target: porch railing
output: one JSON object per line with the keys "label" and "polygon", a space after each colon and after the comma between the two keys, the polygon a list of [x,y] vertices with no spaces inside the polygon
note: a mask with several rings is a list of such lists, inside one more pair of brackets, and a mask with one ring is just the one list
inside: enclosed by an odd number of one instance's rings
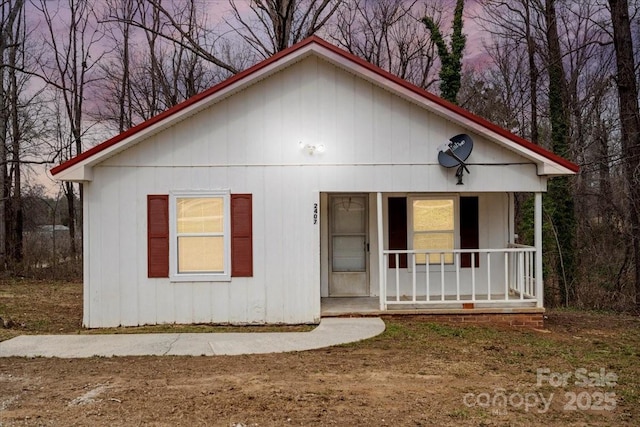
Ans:
{"label": "porch railing", "polygon": [[[489,303],[501,304],[537,300],[534,263],[535,247],[520,245],[510,245],[506,248],[493,249],[415,250],[383,250],[385,270],[381,291],[381,308],[386,309],[386,304],[429,305],[460,303],[484,304]],[[461,254],[470,254],[470,266],[461,267]],[[424,255],[425,263],[416,263],[417,255]],[[403,253],[407,256],[406,267],[400,265]],[[435,256],[440,262],[429,262]],[[393,267],[390,266],[390,259],[394,260]],[[445,263],[446,258],[453,262]]]}

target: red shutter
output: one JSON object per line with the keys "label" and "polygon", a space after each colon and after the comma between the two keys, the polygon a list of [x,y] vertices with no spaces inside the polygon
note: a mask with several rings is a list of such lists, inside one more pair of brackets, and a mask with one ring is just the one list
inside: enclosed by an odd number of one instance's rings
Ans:
{"label": "red shutter", "polygon": [[[460,245],[461,249],[479,249],[479,224],[478,201],[478,197],[460,197]],[[466,253],[461,255],[461,267],[466,268],[471,267],[471,253]],[[475,267],[479,267],[479,253],[475,253]]]}
{"label": "red shutter", "polygon": [[148,277],[153,278],[162,278],[169,277],[169,199],[168,195],[147,195],[148,253]]}
{"label": "red shutter", "polygon": [[231,194],[231,277],[253,277],[253,272],[252,232],[252,194]]}
{"label": "red shutter", "polygon": [[[388,242],[390,250],[406,250],[408,241],[407,234],[407,197],[389,197],[388,202]],[[399,257],[399,268],[407,268],[407,255],[402,253]],[[389,268],[396,268],[395,255],[389,255]]]}

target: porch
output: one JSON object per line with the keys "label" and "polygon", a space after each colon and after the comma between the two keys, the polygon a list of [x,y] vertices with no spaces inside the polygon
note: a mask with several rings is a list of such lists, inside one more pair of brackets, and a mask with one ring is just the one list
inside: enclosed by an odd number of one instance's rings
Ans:
{"label": "porch", "polygon": [[[337,265],[336,259],[343,254],[327,243],[328,272],[329,292],[322,292],[321,307],[322,316],[422,313],[444,314],[449,313],[543,313],[543,296],[541,242],[541,193],[535,193],[534,214],[535,247],[513,243],[516,238],[513,229],[513,209],[509,203],[491,205],[481,226],[487,227],[481,239],[470,249],[461,249],[458,241],[454,249],[389,249],[392,233],[389,197],[379,193],[369,198],[371,215],[367,215],[365,208],[362,216],[369,219],[371,240],[358,236],[368,249],[371,241],[371,252],[367,251],[362,255],[354,255],[355,250],[348,253],[349,259],[361,259],[362,273],[356,273],[352,270],[337,273],[333,266]],[[370,287],[366,286],[363,292],[338,294],[331,292],[331,276],[340,274],[344,277],[354,277],[367,271],[371,264]],[[501,208],[506,211],[501,220],[495,221]],[[335,213],[343,202],[337,199],[340,203],[329,218],[335,218]],[[332,242],[328,232],[326,242]],[[357,243],[354,248],[362,247],[362,243]],[[481,207],[486,199],[480,198]]]}

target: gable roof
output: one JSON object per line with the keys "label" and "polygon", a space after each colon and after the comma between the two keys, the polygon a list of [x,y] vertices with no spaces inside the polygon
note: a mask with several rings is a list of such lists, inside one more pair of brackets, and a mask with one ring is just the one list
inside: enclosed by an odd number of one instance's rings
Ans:
{"label": "gable roof", "polygon": [[92,180],[92,166],[118,153],[148,137],[201,110],[294,63],[314,54],[333,64],[419,104],[433,112],[487,137],[529,159],[537,163],[539,175],[567,175],[574,174],[580,169],[577,165],[480,117],[473,114],[378,67],[335,46],[316,36],[312,36],[234,76],[144,122],[135,126],[51,169],[53,177],[60,180],[77,181]]}

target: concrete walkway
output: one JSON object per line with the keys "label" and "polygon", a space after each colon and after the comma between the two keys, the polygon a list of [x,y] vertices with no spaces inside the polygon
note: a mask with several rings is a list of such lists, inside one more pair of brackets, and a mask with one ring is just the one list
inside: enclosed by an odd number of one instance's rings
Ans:
{"label": "concrete walkway", "polygon": [[273,353],[309,350],[358,341],[373,337],[383,332],[385,328],[384,322],[379,318],[323,318],[318,327],[309,332],[259,333],[178,333],[87,335],[23,335],[0,343],[0,357],[43,357],[80,358],[96,356],[108,357],[115,356],[158,356],[163,355],[186,356],[201,356]]}

